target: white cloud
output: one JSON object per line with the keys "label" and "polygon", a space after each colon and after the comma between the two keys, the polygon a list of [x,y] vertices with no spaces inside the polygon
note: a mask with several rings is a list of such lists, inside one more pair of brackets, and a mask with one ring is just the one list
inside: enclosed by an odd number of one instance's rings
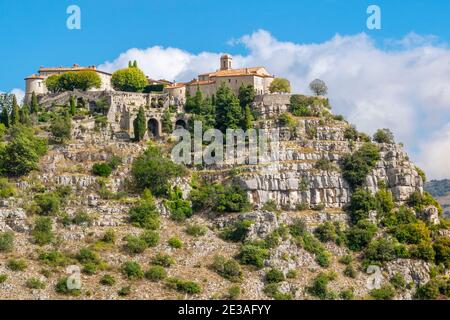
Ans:
{"label": "white cloud", "polygon": [[[436,44],[437,38],[433,36],[421,36],[411,32],[402,40],[388,40],[385,50],[378,48],[370,37],[364,33],[351,36],[343,36],[337,35],[328,41],[322,43],[302,44],[278,41],[268,31],[261,30],[231,41],[230,45],[243,44],[249,52],[245,55],[233,56],[234,67],[262,65],[276,75],[290,79],[294,92],[309,93],[308,85],[311,80],[321,77],[328,85],[330,98],[335,113],[342,113],[362,130],[372,134],[377,128],[391,128],[396,135],[398,141],[404,142],[413,159],[419,160],[430,177],[437,178],[450,177],[450,171],[444,160],[449,159],[442,154],[443,161],[432,161],[427,158],[433,153],[431,148],[438,148],[446,142],[434,144],[439,135],[434,133],[447,130],[450,119],[450,50],[445,46]],[[155,46],[145,49],[130,49],[113,61],[104,64],[98,67],[110,71],[126,66],[129,60],[137,60],[141,68],[152,78],[165,78],[169,80],[185,81],[190,80],[199,73],[218,69],[219,53],[203,52],[199,54],[193,54],[180,49]]]}
{"label": "white cloud", "polygon": [[[18,88],[14,88],[8,93],[13,94],[15,94],[18,103],[21,104],[23,103],[23,98],[24,100],[25,93],[22,89]],[[0,91],[0,94],[5,92]]]}
{"label": "white cloud", "polygon": [[15,94],[17,100],[19,104],[22,104],[25,94],[25,93],[22,89],[18,88],[16,88],[10,91],[11,94]]}

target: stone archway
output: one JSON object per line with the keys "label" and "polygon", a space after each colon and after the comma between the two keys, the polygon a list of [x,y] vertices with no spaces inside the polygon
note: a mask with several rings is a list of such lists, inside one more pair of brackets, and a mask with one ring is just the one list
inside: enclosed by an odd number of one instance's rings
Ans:
{"label": "stone archway", "polygon": [[183,119],[178,119],[175,123],[175,129],[181,129],[179,128],[187,129],[187,122]]}
{"label": "stone archway", "polygon": [[154,118],[152,118],[148,120],[148,127],[149,135],[155,137],[159,137],[160,129],[160,125],[158,120]]}

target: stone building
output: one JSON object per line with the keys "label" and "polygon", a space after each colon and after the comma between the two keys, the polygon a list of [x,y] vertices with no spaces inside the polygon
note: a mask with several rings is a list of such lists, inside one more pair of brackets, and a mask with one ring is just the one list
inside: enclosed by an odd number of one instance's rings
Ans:
{"label": "stone building", "polygon": [[101,80],[101,86],[98,88],[93,88],[89,91],[112,91],[113,89],[111,85],[111,74],[97,69],[96,66],[92,66],[84,67],[75,64],[71,67],[40,67],[38,74],[33,74],[25,78],[26,85],[25,96],[25,103],[28,103],[34,90],[35,94],[42,95],[48,93],[48,90],[45,84],[45,79],[52,75],[56,75],[61,74],[68,72],[91,71],[96,72],[99,76]]}
{"label": "stone building", "polygon": [[194,95],[198,89],[201,91],[204,96],[210,96],[216,93],[221,84],[224,83],[230,87],[237,96],[239,89],[242,85],[252,85],[254,88],[257,94],[264,94],[269,93],[269,87],[274,78],[264,67],[255,67],[235,69],[232,68],[232,57],[225,53],[220,59],[220,69],[214,72],[207,73],[198,75],[198,78],[186,83],[186,90],[190,95]]}

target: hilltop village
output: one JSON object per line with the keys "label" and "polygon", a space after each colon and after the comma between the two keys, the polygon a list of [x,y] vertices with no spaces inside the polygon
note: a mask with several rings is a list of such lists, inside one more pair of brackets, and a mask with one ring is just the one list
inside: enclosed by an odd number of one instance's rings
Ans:
{"label": "hilltop village", "polygon": [[[41,67],[37,73],[26,77],[26,93],[23,105],[13,97],[2,96],[0,106],[0,299],[7,299],[364,299],[449,299],[450,240],[449,221],[443,217],[441,205],[424,189],[426,174],[413,164],[390,130],[381,128],[372,137],[360,131],[341,116],[333,114],[325,82],[317,79],[310,83],[312,95],[292,93],[288,79],[276,77],[263,67],[233,68],[232,57],[226,53],[220,57],[218,70],[204,73],[186,84],[148,78],[135,62],[111,74],[91,66]],[[225,134],[227,128],[249,130],[278,129],[277,155],[264,163],[203,163],[190,165],[174,162],[171,153],[178,141],[172,132],[179,127],[193,134],[195,121],[202,123],[202,134],[213,128]]]}

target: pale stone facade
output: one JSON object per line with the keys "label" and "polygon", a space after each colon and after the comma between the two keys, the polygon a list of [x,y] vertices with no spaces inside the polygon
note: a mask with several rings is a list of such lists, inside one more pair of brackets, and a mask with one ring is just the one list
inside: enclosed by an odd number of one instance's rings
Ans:
{"label": "pale stone facade", "polygon": [[198,78],[186,83],[186,90],[191,96],[195,94],[197,90],[200,90],[204,96],[209,97],[215,94],[220,86],[224,83],[231,88],[237,96],[239,89],[242,85],[252,85],[258,95],[269,93],[269,87],[275,76],[269,74],[264,67],[258,67],[235,69],[232,68],[232,59],[230,55],[226,54],[220,58],[220,70],[213,72],[199,75]]}
{"label": "pale stone facade", "polygon": [[51,75],[62,74],[68,72],[91,71],[96,72],[99,76],[101,80],[101,84],[99,88],[93,88],[88,91],[113,91],[111,83],[111,74],[97,69],[95,66],[81,67],[75,64],[71,67],[55,67],[49,68],[41,67],[38,72],[38,74],[34,74],[26,78],[25,103],[28,103],[31,97],[33,91],[38,95],[42,95],[48,93],[48,90],[45,84],[45,80]]}

